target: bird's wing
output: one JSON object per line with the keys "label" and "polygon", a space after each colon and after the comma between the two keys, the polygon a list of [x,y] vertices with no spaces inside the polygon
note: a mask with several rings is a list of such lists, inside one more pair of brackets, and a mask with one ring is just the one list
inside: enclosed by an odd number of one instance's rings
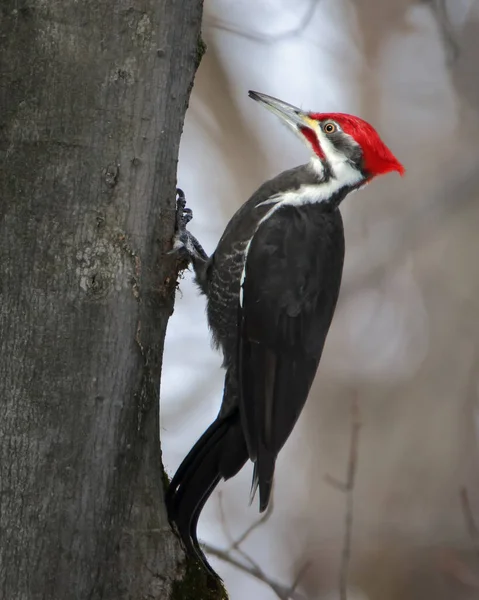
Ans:
{"label": "bird's wing", "polygon": [[340,286],[344,254],[343,228],[339,211],[322,212],[312,207],[295,208],[286,206],[275,211],[261,223],[249,246],[246,259],[239,315],[238,365],[240,389],[240,408],[242,423],[250,457],[255,463],[254,489],[259,483],[260,491],[260,509],[264,510],[268,503],[272,482],[276,457],[289,436],[304,405],[314,378],[335,308]]}

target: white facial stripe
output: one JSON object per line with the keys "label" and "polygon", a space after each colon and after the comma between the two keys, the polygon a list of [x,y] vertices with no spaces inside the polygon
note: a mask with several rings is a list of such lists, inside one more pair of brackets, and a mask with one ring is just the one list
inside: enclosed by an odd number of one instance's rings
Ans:
{"label": "white facial stripe", "polygon": [[[318,124],[315,129],[321,147],[324,153],[325,157],[331,168],[333,177],[342,182],[342,185],[347,186],[354,185],[364,178],[362,174],[352,166],[345,156],[334,147],[327,135],[323,132]],[[352,142],[356,144],[355,140],[351,138]]]}
{"label": "white facial stripe", "polygon": [[316,127],[316,131],[320,145],[328,161],[332,166],[339,162],[344,162],[345,158],[334,146],[318,124]]}
{"label": "white facial stripe", "polygon": [[310,161],[310,166],[315,173],[321,178],[325,177],[324,176],[324,166],[322,161],[317,156],[313,156]]}

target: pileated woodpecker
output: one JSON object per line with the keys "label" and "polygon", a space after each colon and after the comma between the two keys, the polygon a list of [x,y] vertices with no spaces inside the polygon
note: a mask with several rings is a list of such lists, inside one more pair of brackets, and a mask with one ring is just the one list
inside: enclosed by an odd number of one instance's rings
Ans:
{"label": "pileated woodpecker", "polygon": [[250,91],[249,96],[275,114],[295,132],[310,148],[312,155],[309,163],[284,172],[263,184],[230,220],[213,254],[209,258],[198,242],[185,228],[192,214],[185,206],[184,195],[179,192],[174,248],[183,252],[194,268],[197,282],[208,301],[207,315],[215,343],[222,349],[226,371],[223,400],[218,416],[197,442],[179,467],[167,491],[166,502],[170,520],[175,523],[187,550],[196,554],[207,568],[211,570],[198,544],[196,526],[203,506],[219,481],[235,476],[249,458],[254,464],[252,497],[259,486],[259,509],[264,512],[270,499],[276,458],[289,436],[302,410],[317,370],[338,297],[343,269],[344,235],[339,205],[346,195],[368,183],[376,176],[394,171],[404,174],[404,168],[381,140],[374,128],[362,119],[347,114],[306,112],[270,96]]}

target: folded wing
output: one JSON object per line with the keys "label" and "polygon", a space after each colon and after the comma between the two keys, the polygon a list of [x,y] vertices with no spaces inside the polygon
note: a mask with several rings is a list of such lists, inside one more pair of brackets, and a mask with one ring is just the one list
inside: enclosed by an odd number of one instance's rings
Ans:
{"label": "folded wing", "polygon": [[344,240],[342,223],[339,211],[324,211],[310,205],[303,207],[283,206],[262,222],[250,243],[246,260],[241,303],[239,310],[239,333],[238,356],[240,387],[240,410],[243,428],[250,458],[255,462],[253,493],[258,485],[260,492],[260,510],[266,510],[271,492],[276,457],[289,436],[301,412],[314,379],[336,304],[340,286],[344,254]]}

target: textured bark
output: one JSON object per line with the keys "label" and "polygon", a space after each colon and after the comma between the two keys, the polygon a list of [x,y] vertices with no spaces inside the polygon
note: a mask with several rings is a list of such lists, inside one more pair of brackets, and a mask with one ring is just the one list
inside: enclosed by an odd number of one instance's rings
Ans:
{"label": "textured bark", "polygon": [[174,298],[176,264],[165,252],[169,249],[174,225],[175,182],[178,147],[189,92],[200,55],[201,0],[63,0],[1,0],[0,15],[0,597],[11,600],[119,599],[168,598],[183,555],[167,523],[163,502],[162,470],[158,428],[158,395],[164,335]]}

